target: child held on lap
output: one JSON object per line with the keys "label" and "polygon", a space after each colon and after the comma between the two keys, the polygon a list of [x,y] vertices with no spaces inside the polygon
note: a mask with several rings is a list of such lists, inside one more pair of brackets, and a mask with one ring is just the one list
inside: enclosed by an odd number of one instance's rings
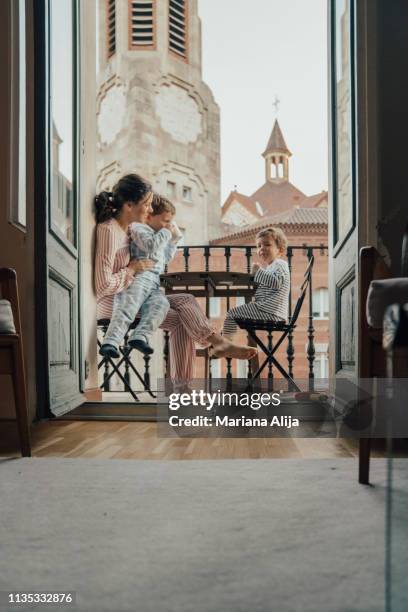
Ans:
{"label": "child held on lap", "polygon": [[133,223],[129,228],[131,239],[131,259],[149,259],[155,262],[152,268],[136,275],[128,288],[115,295],[111,321],[99,353],[105,356],[118,357],[119,353],[118,348],[140,309],[141,319],[129,339],[128,344],[146,354],[150,354],[154,352],[149,343],[149,339],[152,333],[159,327],[166,317],[169,308],[169,304],[160,287],[160,274],[164,271],[164,267],[175,255],[178,241],[183,236],[173,221],[175,208],[171,202],[161,196],[154,194],[152,204],[152,213],[148,216],[147,224]]}
{"label": "child held on lap", "polygon": [[287,317],[290,285],[290,276],[287,262],[283,259],[287,246],[287,238],[281,229],[272,227],[261,231],[256,236],[257,253],[262,263],[252,265],[252,271],[257,288],[254,297],[254,301],[231,309],[227,313],[223,328],[223,335],[229,337],[233,336],[238,327],[234,319],[245,319],[275,321],[285,321]]}

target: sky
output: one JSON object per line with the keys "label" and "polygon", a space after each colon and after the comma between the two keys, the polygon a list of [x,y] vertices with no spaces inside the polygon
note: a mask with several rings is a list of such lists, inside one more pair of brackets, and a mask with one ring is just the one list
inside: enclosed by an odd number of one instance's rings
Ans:
{"label": "sky", "polygon": [[[319,192],[328,187],[327,168],[328,147],[327,114],[327,29],[326,0],[197,0],[202,24],[202,45],[203,79],[211,88],[221,111],[221,168],[222,202],[236,185],[239,192],[250,195],[265,182],[264,159],[260,156],[266,147],[276,115],[288,147],[293,155],[290,160],[289,180],[308,196]],[[278,115],[273,105],[276,95],[280,101]]]}

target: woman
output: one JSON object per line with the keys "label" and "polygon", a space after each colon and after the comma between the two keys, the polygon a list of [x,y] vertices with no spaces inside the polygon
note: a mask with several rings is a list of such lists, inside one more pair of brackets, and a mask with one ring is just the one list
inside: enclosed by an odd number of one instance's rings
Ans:
{"label": "woman", "polygon": [[[128,226],[134,222],[143,223],[151,210],[152,192],[151,185],[136,174],[130,174],[121,178],[111,192],[102,192],[95,199],[97,230],[95,269],[95,284],[97,300],[97,318],[111,318],[114,295],[130,285],[135,275],[151,268],[153,264],[152,260],[130,261]],[[210,323],[201,310],[194,296],[188,294],[166,295],[170,305],[169,313],[160,328],[169,331],[170,359],[170,374],[173,381],[183,384],[193,378],[195,355],[195,342],[214,347],[218,357],[228,357],[240,359],[250,359],[257,351],[251,347],[237,345],[215,333]]]}

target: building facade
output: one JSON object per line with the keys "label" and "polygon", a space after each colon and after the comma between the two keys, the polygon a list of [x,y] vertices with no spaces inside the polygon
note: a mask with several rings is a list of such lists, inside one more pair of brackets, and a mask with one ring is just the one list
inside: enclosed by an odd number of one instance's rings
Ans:
{"label": "building facade", "polygon": [[220,219],[220,112],[210,89],[202,80],[201,59],[201,27],[196,0],[99,0],[99,63],[97,109],[97,189],[111,188],[117,179],[126,172],[137,172],[151,180],[155,189],[173,201],[177,209],[177,220],[187,244],[204,244],[213,236]]}

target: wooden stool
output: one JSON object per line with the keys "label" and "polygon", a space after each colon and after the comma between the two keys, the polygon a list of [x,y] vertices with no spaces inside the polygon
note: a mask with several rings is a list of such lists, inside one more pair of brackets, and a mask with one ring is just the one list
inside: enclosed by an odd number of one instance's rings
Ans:
{"label": "wooden stool", "polygon": [[17,422],[22,456],[28,457],[31,456],[31,450],[29,426],[28,422],[27,399],[26,384],[21,331],[20,314],[17,284],[17,278],[15,270],[8,268],[0,268],[0,286],[2,298],[10,302],[12,310],[15,329],[15,333],[0,333],[0,375],[8,375],[12,376]]}
{"label": "wooden stool", "polygon": [[[148,392],[151,397],[155,399],[156,395],[152,392],[151,386],[149,369],[150,365],[150,355],[143,355],[144,363],[145,364],[144,373],[140,373],[131,361],[131,354],[134,349],[128,345],[128,334],[130,330],[134,330],[140,321],[140,317],[137,315],[134,321],[129,328],[124,339],[123,346],[119,346],[119,351],[122,355],[114,361],[112,357],[107,356],[101,357],[98,363],[98,370],[104,368],[103,382],[100,386],[105,392],[109,392],[109,381],[115,373],[122,382],[124,386],[124,390],[131,394],[136,403],[140,401],[136,393],[130,384],[130,373],[132,370],[143,386],[143,391]],[[97,323],[97,327],[101,332],[104,337],[110,324],[110,319],[98,319]],[[125,372],[123,375],[120,369],[122,363],[125,367]],[[102,343],[98,338],[97,343],[99,349]]]}

